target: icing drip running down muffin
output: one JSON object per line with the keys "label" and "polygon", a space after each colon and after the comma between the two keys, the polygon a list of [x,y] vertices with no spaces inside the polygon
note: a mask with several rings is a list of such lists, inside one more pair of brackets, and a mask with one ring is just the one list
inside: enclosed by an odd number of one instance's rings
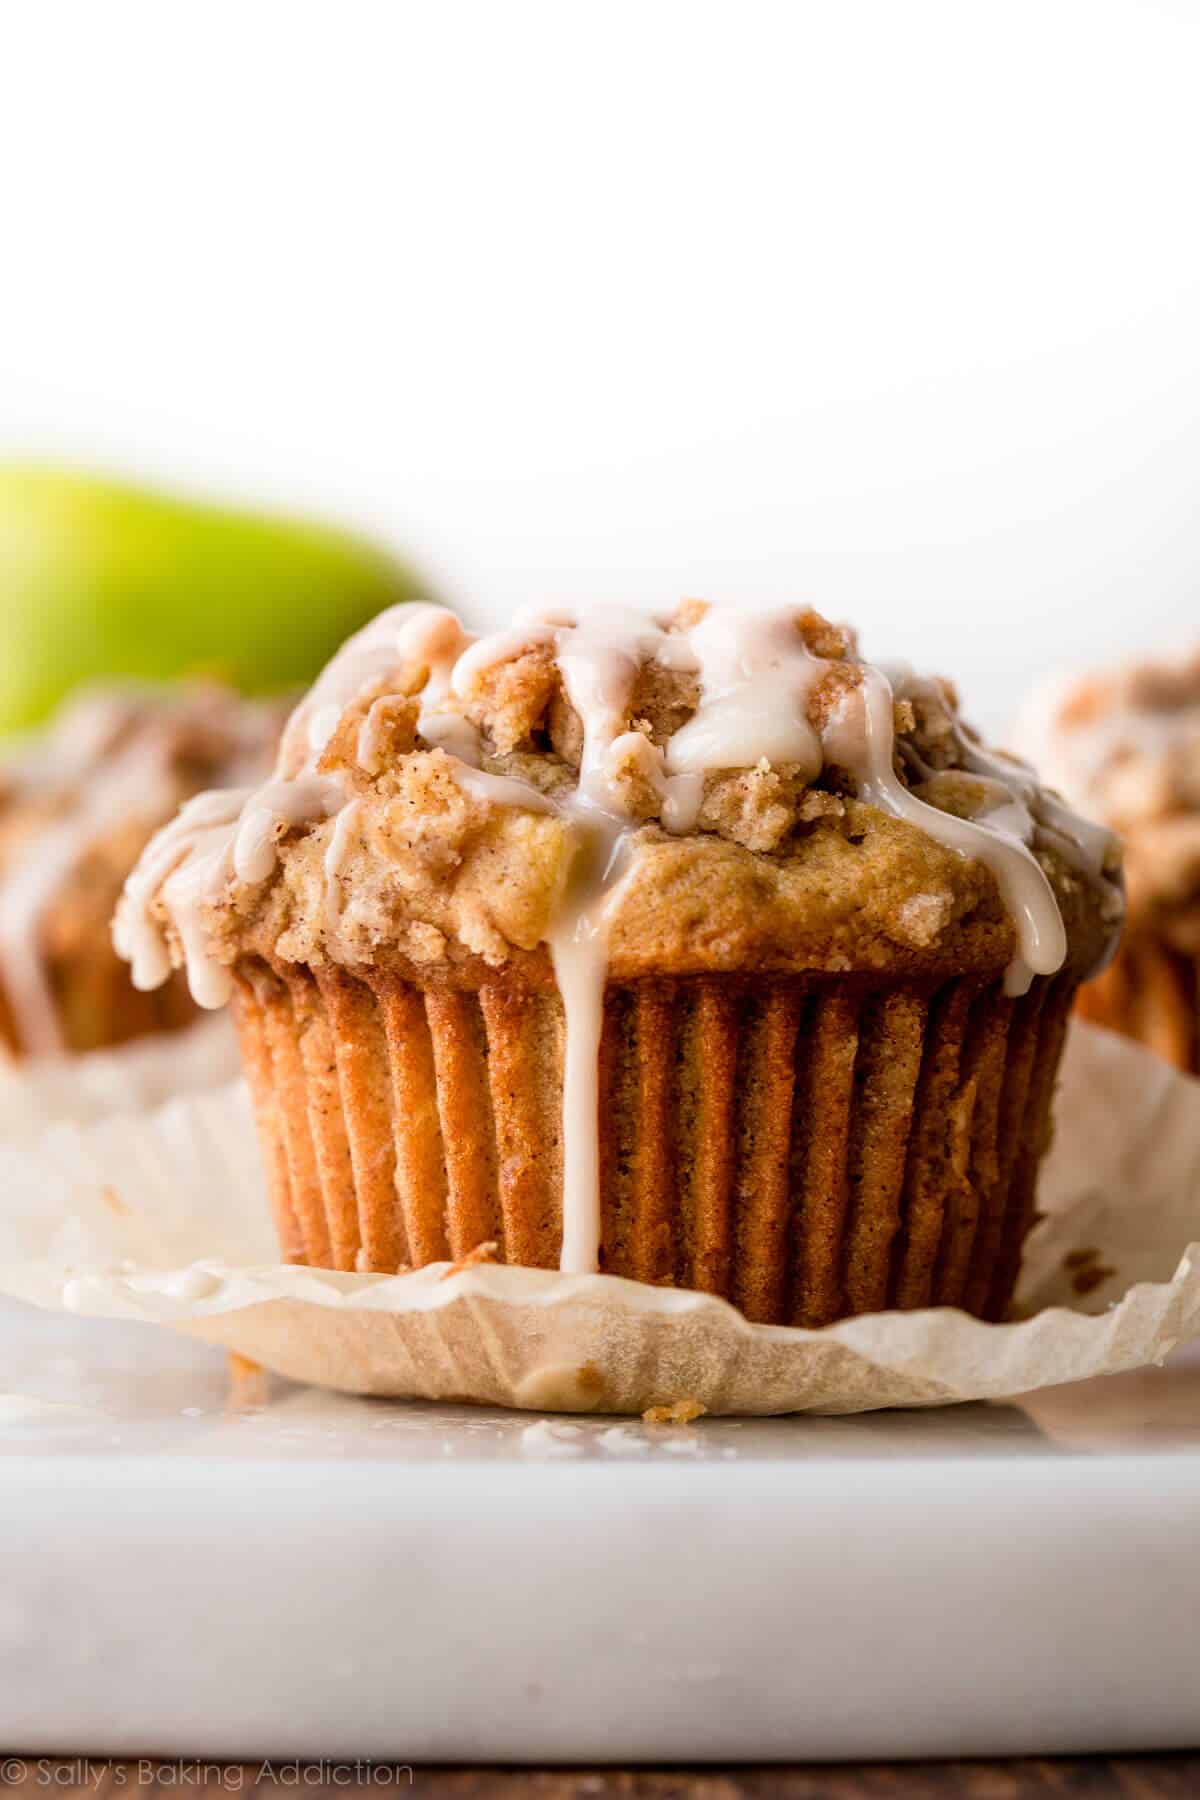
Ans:
{"label": "icing drip running down muffin", "polygon": [[1200,1074],[1200,652],[1171,666],[1140,664],[1119,671],[1079,678],[1043,698],[1025,719],[1023,735],[1043,760],[1047,775],[1064,794],[1123,835],[1129,888],[1129,921],[1121,948],[1104,977],[1081,995],[1081,1010],[1093,1020],[1139,1040],[1182,1070]]}
{"label": "icing drip running down muffin", "polygon": [[690,603],[673,613],[539,611],[478,642],[443,608],[388,611],[344,647],[288,722],[274,779],[258,792],[195,799],[150,845],[124,891],[115,934],[142,988],[184,963],[200,1004],[234,1003],[285,1255],[339,1269],[394,1270],[464,1255],[487,1242],[508,1262],[619,1275],[727,1295],[752,1319],[819,1325],[849,1313],[946,1302],[999,1318],[1010,1300],[1046,1137],[1055,1071],[1075,987],[1109,955],[1122,909],[1115,843],[1040,788],[1027,767],[984,751],[943,685],[861,662],[850,637],[810,611],[745,612]]}
{"label": "icing drip running down muffin", "polygon": [[89,1050],[190,1023],[197,1013],[183,980],[175,978],[156,993],[138,992],[110,943],[110,921],[121,887],[147,841],[190,795],[227,781],[261,779],[269,768],[283,720],[278,706],[252,705],[213,683],[174,688],[85,690],[62,710],[51,728],[0,762],[0,1038],[13,1056],[33,1057]]}

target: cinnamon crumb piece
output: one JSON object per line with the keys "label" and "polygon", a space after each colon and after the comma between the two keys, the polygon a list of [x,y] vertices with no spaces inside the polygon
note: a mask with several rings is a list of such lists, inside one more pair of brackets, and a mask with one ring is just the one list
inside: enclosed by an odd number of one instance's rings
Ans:
{"label": "cinnamon crumb piece", "polygon": [[561,686],[552,645],[533,642],[512,658],[503,659],[477,670],[465,685],[465,716],[481,728],[486,727],[496,752],[504,756],[530,740],[545,719],[554,694]]}
{"label": "cinnamon crumb piece", "polygon": [[1116,1274],[1116,1270],[1101,1264],[1097,1264],[1080,1270],[1074,1277],[1072,1284],[1073,1292],[1082,1297],[1090,1293],[1104,1282]]}
{"label": "cinnamon crumb piece", "polygon": [[386,1270],[382,1270],[375,1267],[367,1251],[360,1247],[355,1256],[355,1272],[359,1274],[376,1274],[383,1273],[401,1275],[412,1272],[412,1265],[403,1261],[397,1261],[394,1268],[390,1267]]}
{"label": "cinnamon crumb piece", "polygon": [[894,941],[919,948],[923,948],[933,944],[953,919],[954,895],[948,890],[912,895],[897,907],[893,925]]}
{"label": "cinnamon crumb piece", "polygon": [[369,716],[375,713],[372,732],[394,756],[405,754],[414,748],[418,703],[416,699],[389,691],[386,679],[381,677],[367,686],[342,713],[317,762],[317,771],[324,774],[365,772],[376,775],[385,764],[382,759],[374,768],[360,762],[360,746]]}
{"label": "cinnamon crumb piece", "polygon": [[405,932],[404,947],[417,964],[435,963],[445,958],[447,950],[447,940],[445,934],[433,925],[417,920],[408,925]]}
{"label": "cinnamon crumb piece", "polygon": [[239,1415],[261,1410],[271,1402],[271,1377],[268,1371],[252,1359],[233,1351],[227,1351],[226,1358],[229,1381],[229,1389],[225,1404],[226,1415]]}
{"label": "cinnamon crumb piece", "polygon": [[397,695],[382,695],[373,701],[364,713],[353,741],[354,760],[369,776],[376,776],[414,749],[419,711],[416,699]]}
{"label": "cinnamon crumb piece", "polygon": [[644,1422],[650,1424],[687,1424],[707,1413],[707,1407],[694,1398],[684,1398],[673,1402],[652,1406],[645,1411],[642,1416]]}
{"label": "cinnamon crumb piece", "polygon": [[818,658],[836,660],[848,659],[856,650],[857,642],[853,628],[834,624],[809,606],[799,614],[796,624],[810,652]]}
{"label": "cinnamon crumb piece", "polygon": [[452,1263],[439,1279],[444,1281],[461,1272],[484,1263],[493,1263],[499,1261],[499,1247],[496,1241],[487,1241],[479,1244]]}
{"label": "cinnamon crumb piece", "polygon": [[1062,1268],[1069,1273],[1074,1271],[1071,1287],[1078,1296],[1084,1297],[1117,1273],[1115,1269],[1100,1262],[1101,1251],[1093,1247],[1083,1247],[1067,1253],[1062,1260]]}
{"label": "cinnamon crumb piece", "polygon": [[822,818],[840,818],[845,816],[845,803],[841,796],[818,789],[808,789],[801,798],[796,809],[796,820],[801,823],[811,823]]}

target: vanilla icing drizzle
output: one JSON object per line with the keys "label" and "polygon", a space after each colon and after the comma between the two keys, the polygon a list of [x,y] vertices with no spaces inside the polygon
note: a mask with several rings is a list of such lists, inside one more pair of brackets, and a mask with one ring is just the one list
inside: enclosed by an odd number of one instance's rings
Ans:
{"label": "vanilla icing drizzle", "polygon": [[[684,833],[695,830],[709,773],[787,763],[809,783],[831,762],[852,776],[860,799],[918,828],[950,850],[990,868],[1013,921],[1018,946],[1005,980],[1013,995],[1061,967],[1068,947],[1057,900],[1033,851],[1049,841],[1090,877],[1103,880],[1112,840],[1045,794],[1026,765],[988,754],[955,720],[956,768],[969,772],[987,803],[978,817],[960,818],[919,798],[897,774],[893,701],[938,693],[907,672],[851,662],[856,676],[818,729],[808,703],[832,662],[809,651],[792,608],[750,611],[711,607],[688,626],[648,609],[548,610],[523,613],[511,630],[472,640],[447,609],[422,605],[386,611],[342,648],[288,723],[277,777],[254,792],[197,799],[153,841],[126,888],[115,936],[139,987],[156,985],[170,967],[163,917],[175,924],[196,1001],[208,1007],[227,999],[232,976],[210,953],[203,913],[234,879],[261,883],[274,873],[280,840],[295,826],[336,818],[324,859],[328,925],[336,929],[338,884],[357,820],[344,774],[317,766],[346,709],[402,670],[424,666],[416,731],[424,746],[442,748],[462,789],[493,804],[555,813],[566,821],[576,848],[566,890],[546,937],[566,1018],[562,1269],[573,1273],[597,1268],[600,1240],[598,1068],[608,958],[607,940],[635,830],[621,776],[632,760],[657,797],[664,830]],[[484,742],[461,706],[488,669],[539,645],[549,648],[583,732],[577,786],[549,797],[520,779],[483,770]],[[641,671],[649,662],[696,676],[696,711],[662,746],[631,724],[631,704]],[[366,773],[378,773],[386,706],[378,696],[368,706],[356,739],[357,760]]]}

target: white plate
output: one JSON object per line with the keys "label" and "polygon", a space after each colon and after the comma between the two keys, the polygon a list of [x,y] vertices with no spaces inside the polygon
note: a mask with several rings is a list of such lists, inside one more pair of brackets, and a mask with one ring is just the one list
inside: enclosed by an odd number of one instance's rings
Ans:
{"label": "white plate", "polygon": [[1200,1715],[1200,1359],[1040,1395],[1026,1407],[984,1405],[843,1419],[713,1420],[653,1433],[627,1421],[532,1422],[529,1415],[347,1398],[279,1383],[241,1386],[261,1410],[240,1410],[221,1354],[145,1326],[62,1318],[6,1302],[0,1314],[0,1437],[5,1503],[0,1549],[0,1742],[36,1752],[543,1762],[846,1758],[1110,1751],[1191,1745]]}

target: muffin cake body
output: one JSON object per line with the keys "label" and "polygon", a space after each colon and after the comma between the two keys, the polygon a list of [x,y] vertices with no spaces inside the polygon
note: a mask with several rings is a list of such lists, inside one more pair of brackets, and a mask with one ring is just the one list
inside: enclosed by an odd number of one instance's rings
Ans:
{"label": "muffin cake body", "polygon": [[1078,679],[1044,697],[1025,721],[1024,736],[1044,763],[1047,776],[1073,802],[1112,827],[1124,839],[1128,889],[1128,925],[1117,954],[1103,976],[1080,994],[1080,1010],[1090,1019],[1140,1041],[1183,1071],[1200,1074],[1200,655],[1169,666],[1149,663]]}
{"label": "muffin cake body", "polygon": [[287,725],[274,780],[255,794],[197,799],[151,843],[124,892],[115,935],[139,986],[152,987],[184,962],[200,1004],[234,1001],[285,1254],[327,1267],[392,1270],[470,1254],[486,1243],[506,1261],[695,1287],[732,1298],[751,1318],[817,1325],[851,1312],[946,1302],[995,1318],[1007,1308],[1031,1211],[1057,1062],[1074,989],[1108,954],[1122,908],[1113,840],[1076,819],[1019,764],[983,751],[943,685],[861,662],[849,637],[810,611],[739,612],[689,602],[674,614],[541,612],[476,642],[440,607],[385,613],[342,650]]}
{"label": "muffin cake body", "polygon": [[128,688],[86,690],[61,711],[52,727],[0,762],[0,1040],[12,1056],[52,1056],[111,1045],[189,1023],[197,1012],[180,975],[153,992],[138,992],[111,944],[110,921],[124,882],[149,839],[189,796],[227,781],[260,780],[270,767],[283,720],[278,707],[245,702],[223,687],[198,683],[174,689]]}

